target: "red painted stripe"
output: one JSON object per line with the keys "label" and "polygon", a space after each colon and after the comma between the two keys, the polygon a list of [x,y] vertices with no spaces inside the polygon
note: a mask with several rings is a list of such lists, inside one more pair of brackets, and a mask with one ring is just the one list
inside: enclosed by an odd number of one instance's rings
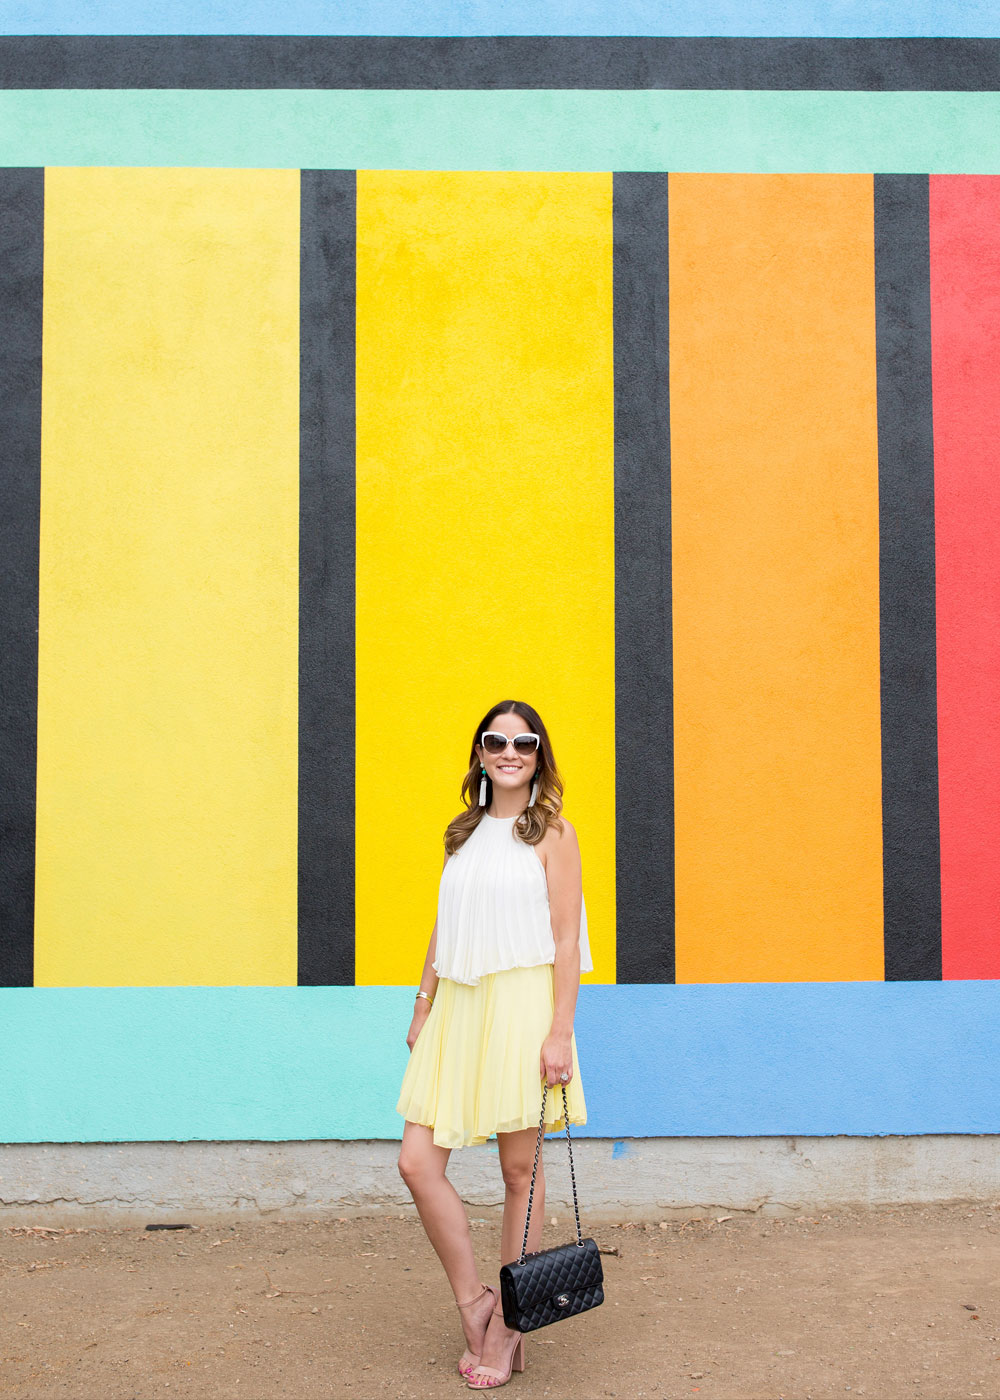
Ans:
{"label": "red painted stripe", "polygon": [[940,788],[943,977],[952,979],[1000,977],[1000,176],[935,176],[930,179],[930,256],[935,475],[938,736]]}

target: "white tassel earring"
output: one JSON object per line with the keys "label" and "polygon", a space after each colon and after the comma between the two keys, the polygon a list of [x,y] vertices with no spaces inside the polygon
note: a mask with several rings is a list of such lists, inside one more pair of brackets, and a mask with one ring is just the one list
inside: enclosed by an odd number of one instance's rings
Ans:
{"label": "white tassel earring", "polygon": [[530,807],[534,805],[536,799],[538,787],[538,778],[536,777],[532,786],[531,796],[528,805]]}
{"label": "white tassel earring", "polygon": [[485,768],[481,766],[481,772],[482,774],[479,794],[478,805],[482,807],[486,805],[486,785],[487,781]]}

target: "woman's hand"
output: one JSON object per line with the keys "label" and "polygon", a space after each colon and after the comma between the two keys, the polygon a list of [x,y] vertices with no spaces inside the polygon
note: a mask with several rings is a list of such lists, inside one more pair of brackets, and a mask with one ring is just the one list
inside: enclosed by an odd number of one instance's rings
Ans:
{"label": "woman's hand", "polygon": [[[540,1058],[540,1072],[545,1075],[549,1087],[561,1082],[568,1083],[573,1075],[571,1037],[551,1031],[541,1047]],[[561,1077],[564,1072],[567,1076],[564,1082]]]}
{"label": "woman's hand", "polygon": [[410,1027],[406,1038],[406,1042],[411,1052],[422,1027],[429,1013],[431,1003],[423,998],[419,998],[415,1007]]}

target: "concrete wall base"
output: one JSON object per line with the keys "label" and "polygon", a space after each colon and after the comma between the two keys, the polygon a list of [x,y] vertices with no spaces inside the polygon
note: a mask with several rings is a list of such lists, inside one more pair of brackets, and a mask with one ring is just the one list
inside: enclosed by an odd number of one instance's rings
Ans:
{"label": "concrete wall base", "polygon": [[[323,1141],[171,1142],[0,1145],[0,1225],[127,1224],[229,1218],[313,1218],[415,1211],[397,1168],[398,1140]],[[1000,1201],[1000,1136],[935,1135],[907,1137],[819,1137],[574,1139],[574,1158],[584,1223],[690,1218],[714,1211],[782,1214],[821,1207]],[[496,1142],[452,1152],[448,1176],[472,1211],[483,1218],[502,1209],[503,1186]],[[563,1139],[547,1138],[547,1214],[572,1219],[568,1163]]]}

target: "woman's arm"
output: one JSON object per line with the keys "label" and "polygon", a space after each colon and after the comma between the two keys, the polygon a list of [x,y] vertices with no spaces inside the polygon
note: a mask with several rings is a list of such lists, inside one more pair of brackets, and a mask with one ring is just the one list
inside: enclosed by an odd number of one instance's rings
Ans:
{"label": "woman's arm", "polygon": [[554,967],[554,1009],[550,1032],[541,1049],[541,1069],[550,1085],[558,1083],[563,1072],[572,1075],[571,1039],[580,978],[580,957],[579,940],[582,906],[582,876],[580,851],[575,829],[564,817],[562,833],[552,826],[547,834],[546,868],[552,931],[555,948]]}
{"label": "woman's arm", "polygon": [[[419,984],[420,990],[427,992],[432,998],[436,993],[439,978],[432,965],[436,957],[437,918],[434,924]],[[417,997],[409,1030],[405,1039],[411,1051],[430,1010],[431,1002],[425,998]],[[446,852],[444,863],[446,865],[449,857]]]}

